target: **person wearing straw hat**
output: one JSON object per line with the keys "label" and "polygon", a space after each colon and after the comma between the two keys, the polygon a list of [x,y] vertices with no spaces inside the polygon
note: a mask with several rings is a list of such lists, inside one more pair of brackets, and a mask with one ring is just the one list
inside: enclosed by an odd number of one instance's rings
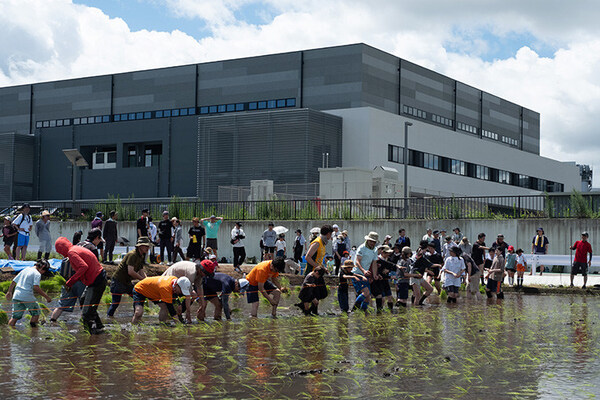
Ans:
{"label": "person wearing straw hat", "polygon": [[132,324],[138,324],[142,317],[144,312],[144,306],[146,299],[153,301],[160,309],[158,317],[160,322],[165,322],[171,317],[175,316],[177,313],[173,305],[174,299],[179,296],[191,296],[191,282],[187,277],[161,276],[154,276],[145,278],[136,284],[133,291],[134,307],[134,314],[132,320]]}
{"label": "person wearing straw hat", "polygon": [[397,268],[395,263],[391,263],[389,259],[393,251],[388,245],[384,245],[380,246],[381,252],[375,263],[372,264],[372,271],[373,280],[371,287],[372,295],[375,297],[377,313],[381,313],[383,309],[383,301],[387,299],[387,305],[391,313],[393,310],[394,302],[390,285],[390,273],[393,272],[395,273]]}
{"label": "person wearing straw hat", "polygon": [[42,254],[44,255],[44,259],[48,261],[52,247],[52,243],[50,233],[50,214],[48,210],[44,210],[41,214],[41,218],[36,222],[35,227],[35,233],[38,238],[39,242],[39,249],[37,255],[37,260],[42,259]]}
{"label": "person wearing straw hat", "polygon": [[364,237],[365,242],[358,247],[354,261],[355,266],[352,270],[353,274],[365,276],[369,280],[353,280],[353,284],[357,295],[353,309],[357,309],[359,308],[366,312],[370,302],[371,296],[370,281],[372,277],[372,271],[377,259],[377,255],[376,246],[379,239],[379,236],[377,232],[371,232]]}
{"label": "person wearing straw hat", "polygon": [[153,244],[148,237],[140,237],[137,241],[134,249],[127,253],[120,263],[116,271],[111,278],[110,290],[112,295],[112,301],[107,313],[107,317],[113,317],[122,299],[122,295],[126,294],[132,296],[133,287],[132,280],[141,280],[147,277],[144,269],[146,256]]}
{"label": "person wearing straw hat", "polygon": [[[204,277],[210,277],[213,275],[217,264],[210,260],[197,260],[195,261],[182,261],[175,263],[166,270],[162,275],[163,276],[187,277],[192,284],[192,290],[196,292],[193,296],[197,297],[202,308],[204,302],[203,281]],[[188,323],[192,323],[191,316],[191,304],[193,300],[191,296],[188,296],[182,305],[181,310],[178,310],[179,313],[186,313],[186,319]],[[203,321],[203,315],[200,319],[200,309],[199,311],[198,319]]]}

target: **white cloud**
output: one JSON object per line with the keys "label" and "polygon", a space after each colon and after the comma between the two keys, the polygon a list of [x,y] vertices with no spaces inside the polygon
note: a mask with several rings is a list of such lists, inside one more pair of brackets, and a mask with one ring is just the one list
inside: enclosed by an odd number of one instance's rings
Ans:
{"label": "white cloud", "polygon": [[[266,0],[144,0],[164,6],[166,15],[198,20],[210,33],[199,40],[183,32],[132,31],[123,20],[109,17],[99,9],[72,4],[70,0],[2,0],[0,4],[0,85],[8,85],[240,57],[359,42],[364,42],[535,110],[541,113],[542,154],[550,157],[594,164],[600,143],[593,140],[596,134],[596,118],[600,105],[600,40],[595,39],[600,32],[600,9],[593,0],[582,0],[575,4],[558,0],[502,1],[465,0],[460,2],[408,0],[393,1],[332,0],[328,1]],[[530,35],[538,43],[557,50],[551,57],[544,57],[524,45],[510,58],[487,61],[481,57],[500,44],[493,42],[494,35],[501,38],[514,34]],[[274,16],[260,24],[237,18],[246,7],[252,7],[264,17]]]}

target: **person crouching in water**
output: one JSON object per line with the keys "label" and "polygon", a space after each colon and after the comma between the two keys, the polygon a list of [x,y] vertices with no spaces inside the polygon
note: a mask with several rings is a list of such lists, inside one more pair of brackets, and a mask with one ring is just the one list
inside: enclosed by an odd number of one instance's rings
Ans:
{"label": "person crouching in water", "polygon": [[459,247],[455,245],[449,249],[449,256],[445,261],[440,273],[440,279],[442,273],[446,273],[445,282],[445,288],[448,294],[447,303],[457,303],[457,299],[459,295],[459,289],[461,285],[462,277],[466,270],[464,260],[460,258],[461,251]]}
{"label": "person crouching in water", "polygon": [[352,268],[354,268],[354,264],[352,260],[344,260],[341,266],[340,271],[339,277],[338,296],[338,301],[341,311],[347,313],[349,312],[349,304],[348,293],[349,285],[348,280],[350,279],[358,281],[359,280],[367,281],[366,277],[352,273]]}
{"label": "person crouching in water", "polygon": [[299,296],[301,303],[296,304],[303,310],[305,315],[318,315],[318,307],[319,301],[327,297],[328,293],[323,276],[327,270],[322,266],[318,266],[305,277]]}
{"label": "person crouching in water", "polygon": [[505,261],[502,255],[502,248],[497,247],[495,251],[495,256],[493,260],[487,276],[486,294],[488,298],[492,298],[492,294],[496,294],[497,299],[503,299],[504,295],[501,288],[502,281],[504,277],[505,269]]}

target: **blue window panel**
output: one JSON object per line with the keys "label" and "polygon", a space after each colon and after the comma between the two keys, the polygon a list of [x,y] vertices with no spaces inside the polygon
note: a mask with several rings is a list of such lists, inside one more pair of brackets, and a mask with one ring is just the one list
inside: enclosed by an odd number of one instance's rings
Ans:
{"label": "blue window panel", "polygon": [[171,115],[171,110],[164,110],[164,117],[170,117]]}
{"label": "blue window panel", "polygon": [[235,111],[235,104],[229,104],[226,106],[226,110],[227,112],[231,112]]}
{"label": "blue window panel", "polygon": [[239,103],[235,105],[235,111],[244,111],[245,107],[244,109],[244,103]]}
{"label": "blue window panel", "polygon": [[179,116],[179,111],[178,109],[174,109],[172,110],[171,111],[171,116],[175,117]]}
{"label": "blue window panel", "polygon": [[95,123],[100,123],[102,122],[102,118],[101,116],[97,116],[96,118],[95,116]]}
{"label": "blue window panel", "polygon": [[113,121],[118,122],[120,121],[121,117],[121,115],[120,114],[117,114],[113,115]]}
{"label": "blue window panel", "polygon": [[226,105],[219,105],[218,108],[218,112],[223,113],[221,112],[226,112]]}
{"label": "blue window panel", "polygon": [[79,125],[80,123],[80,118],[74,118],[73,120],[73,124],[75,125]]}
{"label": "blue window panel", "polygon": [[152,113],[150,112],[144,112],[144,119],[151,119],[152,117]]}
{"label": "blue window panel", "polygon": [[136,116],[135,119],[139,120],[144,118],[144,113],[140,112],[139,112],[135,114],[137,115]]}
{"label": "blue window panel", "polygon": [[183,116],[187,115],[188,111],[188,109],[187,108],[184,108],[179,110],[180,111],[180,115]]}
{"label": "blue window panel", "polygon": [[43,121],[43,127],[45,128],[50,126],[50,121]]}
{"label": "blue window panel", "polygon": [[202,106],[204,107],[200,107],[200,114],[208,114],[209,112],[209,107],[207,106]]}
{"label": "blue window panel", "polygon": [[289,107],[295,107],[296,105],[296,99],[294,98],[290,98],[286,100],[286,106]]}
{"label": "blue window panel", "polygon": [[57,120],[56,122],[56,126],[61,127],[59,126],[63,126],[63,120]]}
{"label": "blue window panel", "polygon": [[277,100],[277,108],[282,108],[286,107],[286,100],[284,99],[279,99],[281,100]]}
{"label": "blue window panel", "polygon": [[258,109],[265,109],[267,106],[267,102],[265,101],[259,101],[258,104]]}
{"label": "blue window panel", "polygon": [[267,108],[272,109],[272,108],[276,108],[276,101],[274,100],[269,100],[267,106]]}
{"label": "blue window panel", "polygon": [[51,120],[49,124],[50,127],[56,127],[56,120]]}
{"label": "blue window panel", "polygon": [[217,106],[210,106],[209,108],[209,112],[212,113],[217,113]]}
{"label": "blue window panel", "polygon": [[162,118],[163,116],[163,111],[156,111],[155,116],[157,118]]}
{"label": "blue window panel", "polygon": [[135,113],[131,113],[129,114],[128,115],[128,120],[134,120],[136,119],[136,115]]}
{"label": "blue window panel", "polygon": [[103,123],[107,123],[110,122],[110,117],[109,115],[106,115],[102,116],[102,121]]}
{"label": "blue window panel", "polygon": [[258,105],[257,102],[251,102],[249,103],[248,104],[248,109],[251,110],[256,110]]}
{"label": "blue window panel", "polygon": [[190,107],[192,108],[188,108],[188,115],[195,115],[196,113],[196,108],[194,107]]}
{"label": "blue window panel", "polygon": [[64,119],[64,126],[68,126],[71,125],[71,120],[69,119]]}

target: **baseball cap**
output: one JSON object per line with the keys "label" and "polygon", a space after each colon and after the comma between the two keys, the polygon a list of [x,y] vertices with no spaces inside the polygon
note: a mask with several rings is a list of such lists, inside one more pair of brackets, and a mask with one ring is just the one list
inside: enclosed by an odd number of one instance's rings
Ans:
{"label": "baseball cap", "polygon": [[514,251],[514,247],[515,246],[509,245],[507,249],[509,251]]}
{"label": "baseball cap", "polygon": [[181,277],[177,279],[177,284],[180,288],[182,292],[183,295],[188,296],[192,293],[190,291],[191,287],[191,283],[190,280],[186,277]]}
{"label": "baseball cap", "polygon": [[204,260],[200,262],[201,269],[209,276],[213,276],[216,268],[216,263],[210,260]]}

